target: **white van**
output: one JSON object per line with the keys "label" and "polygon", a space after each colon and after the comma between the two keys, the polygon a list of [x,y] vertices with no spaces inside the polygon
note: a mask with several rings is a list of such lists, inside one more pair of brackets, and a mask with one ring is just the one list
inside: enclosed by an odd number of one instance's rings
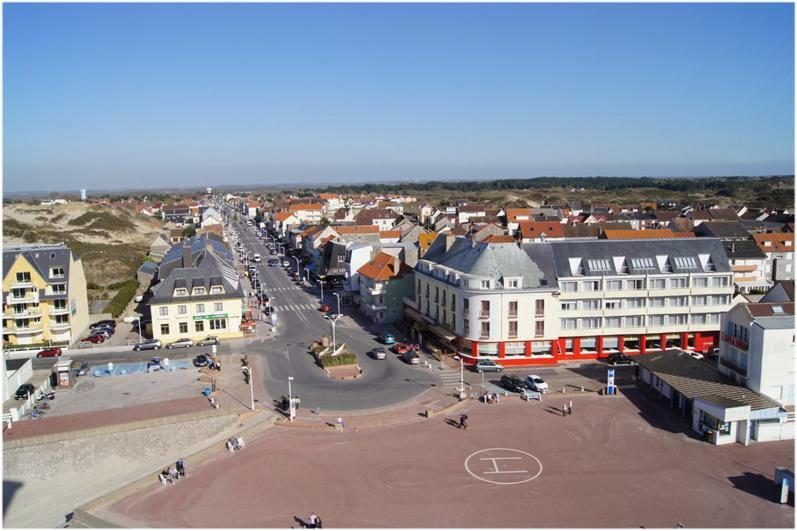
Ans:
{"label": "white van", "polygon": [[261,262],[261,258],[260,254],[256,253],[255,253],[253,257],[253,261],[256,263],[260,263]]}

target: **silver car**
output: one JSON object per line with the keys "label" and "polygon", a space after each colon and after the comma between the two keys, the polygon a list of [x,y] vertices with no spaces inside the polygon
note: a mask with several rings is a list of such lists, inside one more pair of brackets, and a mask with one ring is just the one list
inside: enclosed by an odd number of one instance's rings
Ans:
{"label": "silver car", "polygon": [[149,339],[142,342],[135,344],[133,348],[134,351],[147,350],[157,350],[161,348],[162,344],[160,340],[156,339]]}

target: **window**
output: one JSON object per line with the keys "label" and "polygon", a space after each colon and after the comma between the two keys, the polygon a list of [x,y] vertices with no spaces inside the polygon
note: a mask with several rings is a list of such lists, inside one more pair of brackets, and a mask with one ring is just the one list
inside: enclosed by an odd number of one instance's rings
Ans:
{"label": "window", "polygon": [[194,295],[205,295],[206,293],[206,289],[203,287],[195,287],[193,291],[194,293]]}
{"label": "window", "polygon": [[223,287],[221,286],[212,286],[210,290],[210,293],[213,294],[220,294],[224,292]]}
{"label": "window", "polygon": [[510,338],[516,338],[517,336],[518,329],[518,325],[517,321],[509,321],[509,325],[508,336]]}
{"label": "window", "polygon": [[687,322],[687,314],[676,314],[674,315],[668,315],[666,320],[667,324],[672,325],[685,325]]}
{"label": "window", "polygon": [[605,259],[590,259],[586,261],[591,272],[610,272],[611,268],[609,260]]}
{"label": "window", "polygon": [[590,352],[594,352],[597,347],[597,342],[596,338],[592,337],[593,338],[581,338],[581,349],[583,353],[585,351]]}
{"label": "window", "polygon": [[430,285],[428,284],[426,284],[425,294],[426,298],[429,298],[430,296]]}
{"label": "window", "polygon": [[210,330],[222,330],[226,329],[226,321],[228,320],[221,318],[223,319],[211,319],[209,320],[209,324]]}
{"label": "window", "polygon": [[676,297],[667,297],[667,306],[672,307],[681,307],[687,305],[687,297],[683,296]]}
{"label": "window", "polygon": [[621,318],[619,317],[606,317],[604,320],[604,324],[606,328],[619,328],[621,325]]}
{"label": "window", "polygon": [[600,318],[581,318],[580,321],[580,328],[589,329],[593,329],[600,328]]}
{"label": "window", "polygon": [[16,281],[19,283],[30,283],[31,281],[31,276],[29,272],[20,272],[16,273]]}
{"label": "window", "polygon": [[162,316],[168,316],[168,307],[164,306],[160,307],[159,308],[159,315]]}
{"label": "window", "polygon": [[706,314],[694,314],[691,316],[691,320],[692,324],[706,324],[707,320],[706,318]]}
{"label": "window", "polygon": [[200,320],[196,320],[198,321],[195,321],[195,332],[204,332],[204,321]]}
{"label": "window", "polygon": [[420,280],[417,281],[416,290],[417,294],[420,295],[421,291],[421,284]]}
{"label": "window", "polygon": [[605,309],[620,309],[622,303],[618,300],[605,300],[604,304]]}
{"label": "window", "polygon": [[571,281],[567,282],[562,282],[561,284],[561,288],[563,292],[573,292],[577,291],[578,285],[578,283],[574,281]]}
{"label": "window", "polygon": [[631,258],[631,267],[636,270],[641,271],[651,271],[655,270],[655,264],[653,258]]}
{"label": "window", "polygon": [[626,289],[631,290],[640,290],[644,289],[644,280],[642,279],[632,279],[634,280],[630,280],[626,281]]}
{"label": "window", "polygon": [[680,289],[688,287],[688,283],[687,278],[683,277],[678,277],[670,279],[670,289]]}
{"label": "window", "polygon": [[223,303],[219,302],[215,302],[217,303],[214,303],[214,311],[216,312],[223,311]]}
{"label": "window", "polygon": [[178,315],[183,315],[187,314],[187,305],[178,305],[177,310],[178,308]]}
{"label": "window", "polygon": [[183,334],[187,333],[188,331],[188,323],[186,322],[180,322],[179,325],[179,332]]}
{"label": "window", "polygon": [[645,307],[645,298],[630,298],[624,300],[624,308],[641,308]]}
{"label": "window", "polygon": [[606,290],[609,291],[619,291],[623,289],[623,281],[621,280],[608,280],[606,283]]}
{"label": "window", "polygon": [[439,302],[439,286],[435,286],[435,293],[434,302],[437,303]]}
{"label": "window", "polygon": [[469,300],[468,298],[464,298],[463,301],[463,313],[465,314],[466,318],[469,312]]}
{"label": "window", "polygon": [[518,302],[516,301],[510,301],[509,304],[508,315],[510,318],[517,317],[518,311]]}
{"label": "window", "polygon": [[196,304],[195,309],[196,313],[204,313],[205,311],[205,305],[203,304]]}
{"label": "window", "polygon": [[711,286],[714,287],[726,287],[730,285],[730,281],[729,277],[725,276],[721,277],[712,277],[711,282]]}
{"label": "window", "polygon": [[588,299],[580,301],[580,310],[596,310],[600,308],[600,299]]}
{"label": "window", "polygon": [[490,325],[489,321],[483,321],[481,323],[480,338],[484,339],[488,339],[490,336]]}
{"label": "window", "polygon": [[660,308],[665,306],[665,301],[666,299],[662,297],[655,297],[657,298],[652,298],[651,297],[649,306],[652,308]]}
{"label": "window", "polygon": [[577,328],[577,319],[571,318],[567,318],[565,319],[560,319],[560,325],[562,329],[567,330],[573,330]]}
{"label": "window", "polygon": [[468,336],[470,331],[469,330],[469,319],[466,317],[463,321],[463,331],[465,336]]}
{"label": "window", "polygon": [[698,269],[698,265],[696,259],[690,256],[691,257],[674,257],[674,260],[676,267],[682,270],[687,269]]}
{"label": "window", "polygon": [[517,288],[518,286],[518,281],[516,280],[509,280],[508,279],[506,288]]}
{"label": "window", "polygon": [[185,288],[176,288],[174,292],[174,296],[187,296],[188,294],[188,290]]}
{"label": "window", "polygon": [[50,272],[50,276],[53,278],[64,278],[65,276],[65,270],[63,266],[59,266],[51,268]]}
{"label": "window", "polygon": [[53,294],[65,294],[66,292],[66,285],[62,284],[55,284],[57,285],[52,285],[52,290]]}
{"label": "window", "polygon": [[644,316],[629,316],[624,318],[624,325],[627,327],[636,328],[644,326]]}
{"label": "window", "polygon": [[536,320],[538,321],[535,321],[535,337],[543,337],[544,335],[544,321],[540,320]]}
{"label": "window", "polygon": [[692,299],[692,305],[695,306],[702,306],[707,304],[707,297],[705,296],[693,296]]}
{"label": "window", "polygon": [[456,310],[456,295],[453,293],[452,292],[450,299],[450,308],[452,311],[452,312]]}
{"label": "window", "polygon": [[580,283],[580,289],[583,291],[600,291],[600,281],[585,281]]}
{"label": "window", "polygon": [[564,311],[573,311],[577,310],[578,305],[576,301],[570,301],[568,302],[562,302],[561,305],[561,310]]}
{"label": "window", "polygon": [[480,282],[482,290],[483,289],[489,289],[490,287],[490,281],[488,280],[483,280]]}
{"label": "window", "polygon": [[535,316],[542,316],[544,313],[544,300],[540,299],[539,299],[535,301]]}
{"label": "window", "polygon": [[650,289],[655,290],[665,289],[666,287],[666,279],[657,278],[655,279],[651,279],[650,282]]}
{"label": "window", "polygon": [[708,287],[708,278],[706,277],[693,277],[692,282],[693,289],[694,288],[704,288]]}
{"label": "window", "polygon": [[168,335],[169,333],[169,324],[161,324],[160,330],[162,335]]}
{"label": "window", "polygon": [[481,307],[480,318],[485,319],[485,318],[489,318],[490,310],[490,302],[488,301],[481,301]]}
{"label": "window", "polygon": [[648,318],[649,323],[652,327],[657,325],[659,326],[664,324],[664,316],[662,315],[649,315]]}

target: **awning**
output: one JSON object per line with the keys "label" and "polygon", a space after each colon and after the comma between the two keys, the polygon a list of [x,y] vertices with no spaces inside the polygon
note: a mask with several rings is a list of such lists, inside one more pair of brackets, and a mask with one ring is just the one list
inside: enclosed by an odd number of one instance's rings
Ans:
{"label": "awning", "polygon": [[440,337],[445,339],[450,342],[455,341],[456,335],[452,333],[448,330],[439,325],[429,325],[429,330],[434,333]]}

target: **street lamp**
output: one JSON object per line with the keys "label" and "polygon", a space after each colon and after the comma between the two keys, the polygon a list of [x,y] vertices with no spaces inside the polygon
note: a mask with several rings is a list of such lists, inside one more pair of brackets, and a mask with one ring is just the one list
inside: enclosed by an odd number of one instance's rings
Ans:
{"label": "street lamp", "polygon": [[141,317],[139,316],[132,316],[124,318],[125,322],[131,323],[135,321],[138,325],[139,341],[140,344],[142,341],[141,325],[140,323]]}
{"label": "street lamp", "polygon": [[454,359],[458,360],[460,363],[460,386],[459,390],[460,394],[460,399],[464,398],[463,397],[464,389],[464,365],[463,360],[461,356],[454,356]]}
{"label": "street lamp", "polygon": [[319,278],[320,290],[320,297],[322,304],[323,302],[324,297],[323,290],[323,279]]}
{"label": "street lamp", "polygon": [[253,390],[253,372],[250,365],[248,365],[245,367],[248,373],[248,377],[250,390],[250,407],[252,411],[255,411],[254,399]]}
{"label": "street lamp", "polygon": [[334,295],[337,299],[337,313],[339,317],[341,315],[340,300],[340,294],[338,293],[334,293]]}
{"label": "street lamp", "polygon": [[298,258],[299,257],[294,256],[292,257],[296,260],[297,266],[297,275],[301,276],[300,267],[300,262]]}
{"label": "street lamp", "polygon": [[291,383],[294,379],[294,377],[290,376],[288,377],[289,411],[289,421],[293,422],[295,414],[293,398],[291,390]]}
{"label": "street lamp", "polygon": [[331,322],[332,328],[332,340],[333,346],[332,344],[333,351],[334,353],[336,346],[336,341],[335,328],[336,322],[339,317],[339,314],[336,318],[332,318],[327,315],[324,317],[327,319]]}

